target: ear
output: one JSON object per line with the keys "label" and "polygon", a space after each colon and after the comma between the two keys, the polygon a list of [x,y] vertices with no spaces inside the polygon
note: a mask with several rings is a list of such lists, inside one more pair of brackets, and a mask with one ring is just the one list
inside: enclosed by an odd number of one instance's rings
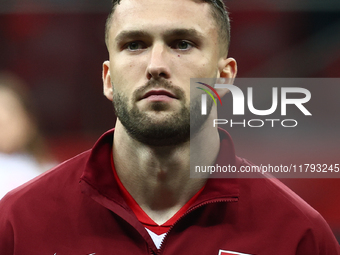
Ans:
{"label": "ear", "polygon": [[110,63],[109,61],[105,61],[103,64],[102,78],[103,80],[103,92],[106,97],[111,101],[113,100],[113,91],[110,74]]}
{"label": "ear", "polygon": [[[221,58],[218,64],[218,69],[219,71],[217,75],[217,78],[223,78],[225,79],[224,84],[233,84],[237,74],[237,63],[235,59],[231,58]],[[216,89],[221,98],[222,97],[227,93],[230,91],[227,89]]]}
{"label": "ear", "polygon": [[219,75],[221,75],[217,78],[222,78],[231,79],[233,82],[236,77],[237,73],[237,63],[235,59],[231,58],[224,58],[226,59],[221,59],[218,64],[219,71]]}

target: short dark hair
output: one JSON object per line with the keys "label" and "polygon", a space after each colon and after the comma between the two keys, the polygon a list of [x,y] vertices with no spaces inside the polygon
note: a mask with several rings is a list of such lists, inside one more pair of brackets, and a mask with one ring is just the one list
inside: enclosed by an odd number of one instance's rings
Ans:
{"label": "short dark hair", "polygon": [[[218,27],[219,27],[219,37],[220,43],[221,45],[225,45],[225,48],[222,47],[221,52],[226,55],[229,49],[230,41],[230,21],[229,14],[223,1],[224,0],[198,0],[209,3],[212,7],[212,14]],[[118,4],[120,4],[121,0],[112,0],[112,7],[110,12],[106,21],[105,32],[105,39],[107,47],[108,47],[109,32],[111,25],[112,21],[112,17]]]}

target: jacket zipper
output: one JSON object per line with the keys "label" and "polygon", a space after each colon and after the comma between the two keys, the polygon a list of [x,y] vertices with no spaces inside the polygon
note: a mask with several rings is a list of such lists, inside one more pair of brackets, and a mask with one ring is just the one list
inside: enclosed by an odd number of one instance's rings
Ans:
{"label": "jacket zipper", "polygon": [[[206,205],[215,203],[230,202],[235,202],[239,200],[237,198],[233,198],[231,199],[218,199],[211,201],[203,202],[191,208],[182,215],[170,228],[163,240],[161,244],[160,248],[157,253],[159,255],[161,255],[163,251],[163,247],[166,240],[169,234],[175,225],[181,220],[189,214],[195,210]],[[151,253],[152,255],[155,254],[153,251]]]}

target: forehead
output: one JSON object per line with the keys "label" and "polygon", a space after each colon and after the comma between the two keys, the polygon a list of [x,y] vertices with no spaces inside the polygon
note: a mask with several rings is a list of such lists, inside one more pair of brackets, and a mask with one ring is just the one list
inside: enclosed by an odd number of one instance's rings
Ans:
{"label": "forehead", "polygon": [[211,6],[206,2],[198,0],[122,0],[120,4],[117,6],[111,21],[110,37],[115,37],[121,30],[146,30],[155,33],[167,30],[168,29],[193,29],[202,34],[208,37],[212,37],[212,33],[217,35],[217,29],[211,13]]}

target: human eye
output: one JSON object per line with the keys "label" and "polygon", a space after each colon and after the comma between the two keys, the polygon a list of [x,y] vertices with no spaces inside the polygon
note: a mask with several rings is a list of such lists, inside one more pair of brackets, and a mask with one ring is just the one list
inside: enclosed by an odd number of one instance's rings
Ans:
{"label": "human eye", "polygon": [[141,50],[145,48],[145,44],[144,44],[140,41],[132,41],[134,42],[130,42],[125,45],[125,48],[130,51],[136,51]]}
{"label": "human eye", "polygon": [[193,43],[190,42],[185,40],[178,40],[180,41],[176,41],[172,47],[175,49],[181,50],[182,51],[189,50],[194,46]]}

